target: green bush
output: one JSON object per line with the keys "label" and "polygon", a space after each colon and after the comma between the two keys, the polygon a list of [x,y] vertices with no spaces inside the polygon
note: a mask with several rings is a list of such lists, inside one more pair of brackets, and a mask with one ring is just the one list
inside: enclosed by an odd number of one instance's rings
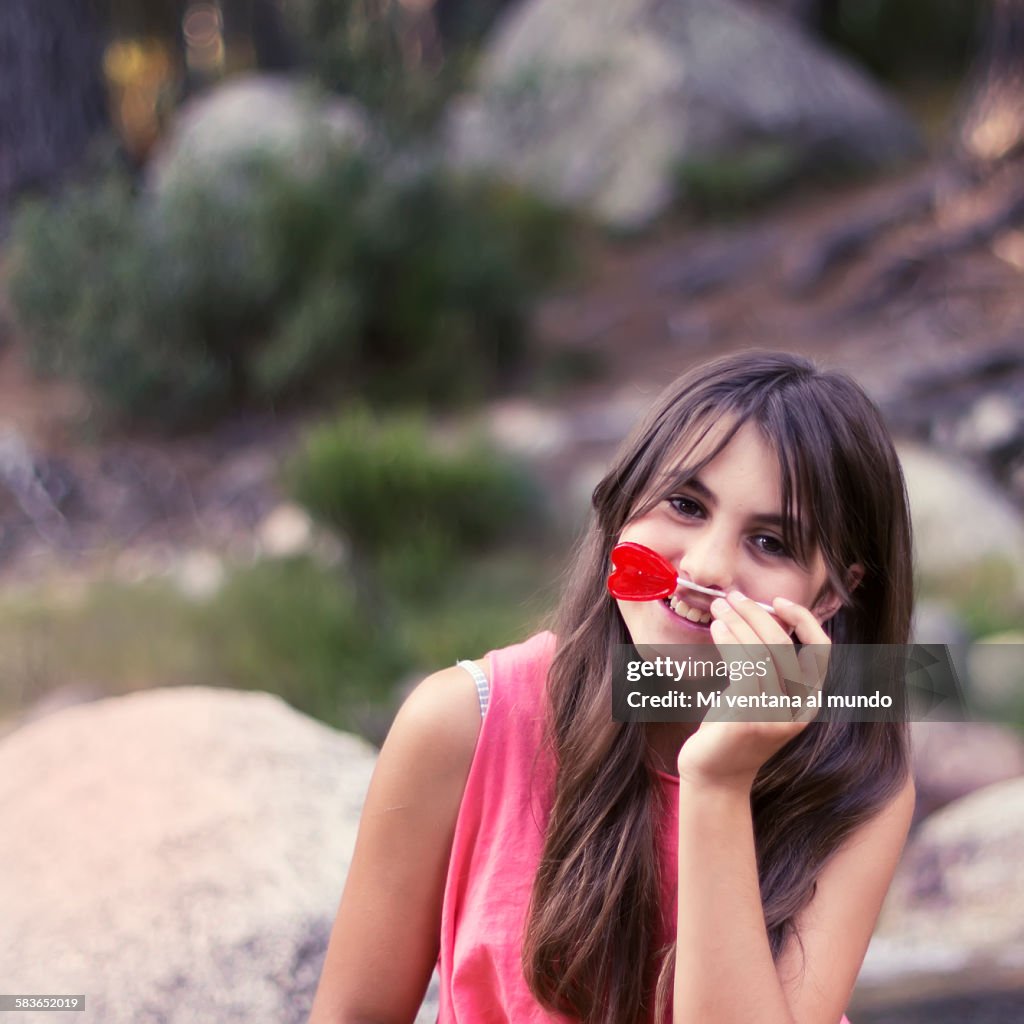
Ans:
{"label": "green bush", "polygon": [[[448,98],[466,79],[470,63],[466,46],[443,49],[429,27],[430,11],[425,15],[396,0],[283,0],[289,27],[312,74],[325,88],[353,96],[373,112],[378,122],[398,140],[428,134],[436,125]],[[424,52],[424,41],[431,52]]]}
{"label": "green bush", "polygon": [[424,396],[437,395],[455,402],[471,400],[488,390],[488,381],[500,380],[523,366],[528,359],[528,314],[538,290],[566,269],[570,261],[570,228],[563,214],[508,185],[477,178],[454,180],[434,174],[419,177],[398,189],[383,191],[380,203],[368,209],[365,230],[358,231],[357,265],[365,270],[358,278],[370,312],[362,394],[383,402],[422,401]]}
{"label": "green bush", "polygon": [[16,220],[12,233],[10,291],[14,313],[30,344],[29,357],[38,370],[76,376],[114,411],[172,427],[194,424],[244,403],[272,405],[297,398],[360,395],[383,402],[427,401],[439,405],[477,400],[529,362],[528,312],[539,291],[569,265],[572,229],[564,214],[508,186],[479,179],[452,179],[434,168],[400,174],[341,150],[325,159],[320,169],[298,174],[264,158],[231,169],[222,176],[159,196],[135,196],[127,183],[114,177],[96,186],[71,190],[56,205],[30,204]]}
{"label": "green bush", "polygon": [[850,155],[839,155],[824,148],[809,150],[785,141],[762,139],[730,153],[710,154],[706,157],[679,162],[674,169],[681,209],[697,219],[728,220],[745,216],[793,192],[795,187],[819,186],[825,187],[862,176],[869,168]]}
{"label": "green bush", "polygon": [[675,168],[682,204],[689,212],[713,218],[725,218],[744,214],[775,197],[793,183],[800,171],[801,158],[791,145],[781,142],[768,141],[748,147],[745,151],[684,161]]}
{"label": "green bush", "polygon": [[312,432],[288,473],[292,493],[319,522],[344,535],[351,545],[358,573],[360,561],[376,582],[364,579],[363,584],[410,593],[438,593],[449,565],[501,542],[543,530],[544,520],[539,488],[522,467],[491,450],[480,440],[447,450],[429,439],[424,418],[409,413],[380,423],[364,406],[353,407],[332,423]]}
{"label": "green bush", "polygon": [[12,231],[12,264],[8,286],[15,315],[28,340],[27,357],[35,372],[75,377],[111,407],[175,424],[183,411],[197,417],[226,402],[231,382],[227,366],[214,352],[191,343],[189,308],[169,300],[160,252],[150,244],[126,181],[112,177],[93,190],[75,189],[56,207],[34,201],[20,211]]}

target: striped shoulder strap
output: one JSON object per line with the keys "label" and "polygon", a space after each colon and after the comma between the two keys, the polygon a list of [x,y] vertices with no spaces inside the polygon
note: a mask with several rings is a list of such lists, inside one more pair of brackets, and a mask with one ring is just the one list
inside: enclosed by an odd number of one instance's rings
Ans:
{"label": "striped shoulder strap", "polygon": [[468,660],[459,660],[456,664],[469,672],[475,682],[480,703],[482,717],[486,714],[489,702],[489,682],[486,675],[474,661]]}

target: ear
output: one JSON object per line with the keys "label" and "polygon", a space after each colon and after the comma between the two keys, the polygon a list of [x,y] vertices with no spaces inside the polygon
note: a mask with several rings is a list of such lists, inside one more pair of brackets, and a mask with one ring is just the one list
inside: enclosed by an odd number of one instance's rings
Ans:
{"label": "ear", "polygon": [[[828,586],[812,610],[819,623],[823,623],[831,619],[842,606],[842,600],[832,587]],[[855,590],[864,577],[864,568],[860,563],[855,563],[847,569],[844,585],[849,593]]]}

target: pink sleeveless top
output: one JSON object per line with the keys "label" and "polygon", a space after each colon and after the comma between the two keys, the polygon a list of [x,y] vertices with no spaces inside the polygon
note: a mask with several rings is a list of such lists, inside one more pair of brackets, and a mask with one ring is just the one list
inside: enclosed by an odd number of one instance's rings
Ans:
{"label": "pink sleeveless top", "polygon": [[[438,1024],[572,1024],[570,1018],[544,1010],[529,990],[521,968],[522,941],[533,880],[538,868],[554,779],[553,765],[543,756],[542,743],[546,676],[555,648],[555,635],[544,631],[519,644],[487,653],[489,694],[478,683],[485,712],[457,821],[443,900],[438,968],[440,983]],[[664,884],[663,915],[659,945],[674,936],[676,913],[678,804],[678,778],[659,772],[666,800],[660,844]]]}

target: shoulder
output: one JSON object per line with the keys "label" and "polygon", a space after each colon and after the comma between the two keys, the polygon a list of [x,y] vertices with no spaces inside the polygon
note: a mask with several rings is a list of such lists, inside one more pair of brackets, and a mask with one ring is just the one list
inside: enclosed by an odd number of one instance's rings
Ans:
{"label": "shoulder", "polygon": [[[478,693],[472,676],[462,667],[452,666],[427,675],[413,690],[401,706],[381,750],[381,759],[387,762],[394,759],[417,764],[427,777],[458,780],[452,776],[461,776],[464,784],[480,732],[481,716]],[[486,661],[482,659],[476,663],[487,673]]]}
{"label": "shoulder", "polygon": [[[397,759],[406,769],[412,764],[420,764],[426,774],[451,782],[461,792],[467,779],[482,725],[480,699],[475,679],[465,668],[455,665],[430,674],[418,684],[399,710],[381,752],[381,759],[386,765]],[[531,677],[545,674],[555,648],[555,637],[549,632],[540,632],[519,643],[495,650],[474,662],[484,674],[492,691],[497,679],[503,684],[516,674],[525,673]],[[494,712],[493,701],[488,716]]]}

